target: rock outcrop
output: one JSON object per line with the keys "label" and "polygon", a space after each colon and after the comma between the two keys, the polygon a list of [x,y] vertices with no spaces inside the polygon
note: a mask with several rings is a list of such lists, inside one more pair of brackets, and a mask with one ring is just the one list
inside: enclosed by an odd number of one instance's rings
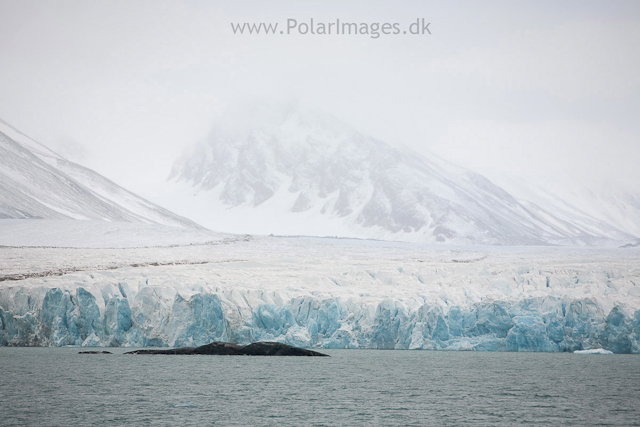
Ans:
{"label": "rock outcrop", "polygon": [[238,355],[261,356],[304,356],[329,357],[328,355],[310,350],[304,349],[281,343],[275,342],[258,342],[243,346],[231,343],[223,342],[214,342],[200,347],[187,347],[170,349],[140,350],[124,353],[127,354],[143,354],[147,355],[151,354],[174,355]]}

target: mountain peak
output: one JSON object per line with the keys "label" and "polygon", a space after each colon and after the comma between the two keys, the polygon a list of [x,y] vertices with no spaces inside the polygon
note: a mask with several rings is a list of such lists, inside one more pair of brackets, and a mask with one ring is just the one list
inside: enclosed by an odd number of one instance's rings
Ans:
{"label": "mountain peak", "polygon": [[[305,108],[296,103],[255,106],[241,110],[233,110],[215,126],[207,138],[189,149],[174,165],[170,178],[187,193],[196,194],[191,201],[197,204],[194,211],[204,213],[197,219],[206,224],[215,224],[223,230],[237,232],[322,235],[332,234],[383,239],[435,242],[494,244],[543,244],[578,237],[593,237],[598,234],[579,227],[568,229],[549,213],[531,209],[483,176],[453,165],[435,156],[427,158],[416,153],[395,148],[380,140],[361,133],[331,115]],[[256,223],[255,218],[273,219]]]}

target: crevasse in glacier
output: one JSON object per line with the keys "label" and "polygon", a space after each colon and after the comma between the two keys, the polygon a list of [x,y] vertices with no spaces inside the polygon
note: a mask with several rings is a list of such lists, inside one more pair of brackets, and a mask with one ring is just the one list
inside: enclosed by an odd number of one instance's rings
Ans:
{"label": "crevasse in glacier", "polygon": [[303,347],[348,348],[567,352],[601,347],[616,353],[640,353],[640,310],[628,312],[620,305],[606,312],[594,299],[549,296],[528,298],[517,301],[486,300],[464,306],[423,303],[419,305],[389,298],[373,304],[356,298],[303,296],[284,300],[276,293],[253,291],[253,296],[241,291],[199,292],[184,298],[179,292],[168,299],[161,288],[143,287],[137,292],[129,292],[126,283],[102,285],[98,296],[80,286],[74,289],[39,289],[16,287],[3,293],[0,308],[0,345],[47,346],[79,345],[88,346],[193,346],[219,340],[243,344],[263,340],[272,340]]}

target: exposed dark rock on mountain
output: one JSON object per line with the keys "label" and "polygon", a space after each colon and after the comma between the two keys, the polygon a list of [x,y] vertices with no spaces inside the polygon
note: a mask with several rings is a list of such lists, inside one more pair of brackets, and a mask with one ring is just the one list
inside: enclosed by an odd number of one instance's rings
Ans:
{"label": "exposed dark rock on mountain", "polygon": [[[578,212],[573,206],[548,202],[549,197],[540,201],[544,206],[520,200],[482,175],[454,165],[434,155],[424,155],[391,146],[385,142],[361,133],[331,115],[302,108],[297,103],[244,110],[220,121],[206,138],[188,149],[174,164],[170,177],[182,190],[173,206],[179,210],[184,202],[183,193],[198,194],[192,200],[203,214],[196,220],[217,230],[266,234],[332,236],[352,237],[437,243],[519,245],[562,244],[596,244],[603,239],[626,240],[635,238],[628,230]],[[639,202],[633,197],[616,202],[606,199],[606,204],[622,207],[623,212],[638,211]],[[261,223],[249,224],[251,217],[271,218]],[[241,126],[235,123],[238,117],[245,118]]]}

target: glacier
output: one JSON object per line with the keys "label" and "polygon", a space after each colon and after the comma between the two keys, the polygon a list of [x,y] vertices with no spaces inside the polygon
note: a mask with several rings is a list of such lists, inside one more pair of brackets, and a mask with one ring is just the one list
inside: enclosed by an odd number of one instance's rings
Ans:
{"label": "glacier", "polygon": [[248,311],[234,300],[247,300],[247,294],[199,293],[186,298],[177,293],[169,306],[153,288],[144,288],[132,298],[127,297],[126,284],[109,284],[100,289],[102,298],[97,298],[82,286],[73,291],[56,288],[47,290],[41,302],[23,289],[16,289],[11,296],[17,310],[0,309],[0,345],[43,346],[124,346],[128,347],[165,346],[178,347],[203,345],[213,341],[227,341],[243,344],[259,341],[276,341],[302,347],[398,349],[569,352],[592,348],[604,348],[615,353],[640,353],[640,309],[630,313],[617,306],[607,313],[592,299],[531,298],[515,302],[491,301],[478,303],[465,307],[458,306],[444,307],[429,302],[412,309],[398,300],[386,299],[377,304],[364,304],[352,299],[334,298],[300,297],[276,303],[266,294],[260,303]]}
{"label": "glacier", "polygon": [[[594,250],[574,248],[503,248],[447,249],[414,244],[333,239],[271,238],[264,237],[217,245],[109,250],[116,268],[102,270],[92,262],[103,259],[106,249],[82,249],[83,256],[78,258],[79,248],[2,248],[4,259],[15,259],[17,264],[0,269],[0,276],[18,268],[35,272],[32,278],[0,281],[0,346],[121,346],[132,347],[199,346],[216,340],[244,344],[267,339],[301,347],[338,348],[570,352],[601,347],[614,353],[640,353],[640,269],[638,249]],[[54,277],[34,268],[45,258],[55,259],[55,266],[76,265],[79,271]],[[157,259],[157,265],[130,266],[136,259]],[[185,258],[194,264],[164,265]]]}

